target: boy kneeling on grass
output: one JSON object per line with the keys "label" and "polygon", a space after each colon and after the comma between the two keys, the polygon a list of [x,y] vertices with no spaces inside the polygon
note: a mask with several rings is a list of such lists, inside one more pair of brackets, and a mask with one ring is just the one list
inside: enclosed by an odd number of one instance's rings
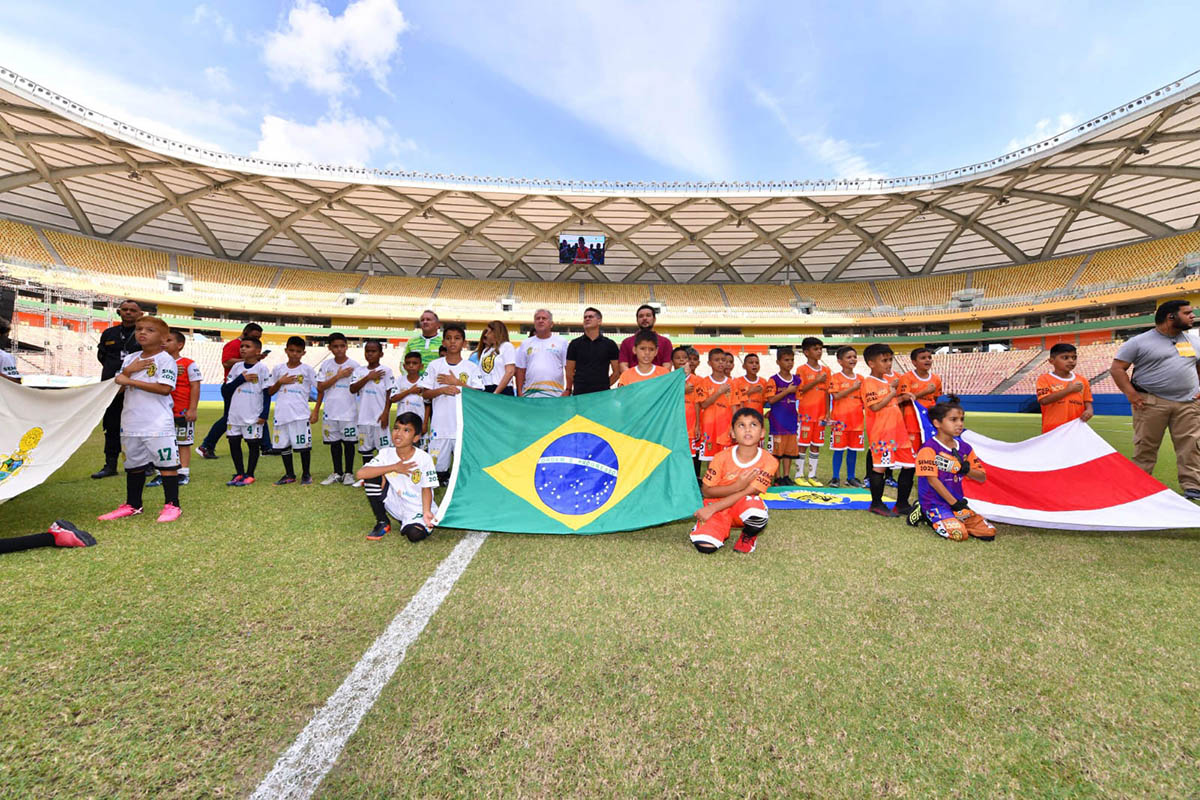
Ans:
{"label": "boy kneeling on grass", "polygon": [[701,487],[704,505],[695,512],[697,522],[689,537],[699,553],[711,554],[724,545],[734,525],[743,528],[734,547],[735,551],[749,554],[755,549],[757,536],[764,530],[768,519],[767,510],[759,494],[770,488],[778,466],[777,460],[760,446],[763,437],[764,425],[762,413],[750,408],[741,408],[734,413],[731,427],[734,446],[717,453],[710,462]]}
{"label": "boy kneeling on grass", "polygon": [[363,481],[368,500],[376,519],[376,524],[366,539],[373,541],[381,540],[390,530],[390,517],[399,521],[402,533],[413,543],[428,537],[432,531],[437,507],[433,500],[433,490],[439,483],[432,456],[414,446],[423,431],[422,418],[411,412],[404,412],[397,415],[391,434],[391,446],[383,446],[372,460],[357,471],[356,477]]}
{"label": "boy kneeling on grass", "polygon": [[996,529],[983,517],[969,508],[962,486],[963,479],[967,477],[982,483],[986,477],[984,469],[968,443],[959,439],[963,431],[965,415],[955,396],[950,394],[947,402],[938,403],[928,410],[928,416],[935,429],[935,435],[925,442],[916,455],[918,496],[921,511],[939,535],[953,541],[965,541],[969,536],[984,541],[993,541]]}

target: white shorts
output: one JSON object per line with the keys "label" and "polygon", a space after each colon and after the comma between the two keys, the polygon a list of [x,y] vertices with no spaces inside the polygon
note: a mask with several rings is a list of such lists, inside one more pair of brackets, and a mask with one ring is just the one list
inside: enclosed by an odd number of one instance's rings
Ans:
{"label": "white shorts", "polygon": [[194,444],[194,429],[195,425],[194,421],[189,421],[182,417],[176,417],[175,420],[176,441],[178,445],[187,446]]}
{"label": "white shorts", "polygon": [[389,433],[384,427],[378,424],[369,424],[359,423],[357,427],[358,433],[358,449],[360,453],[370,453],[391,445]]}
{"label": "white shorts", "polygon": [[[388,514],[399,523],[400,527],[413,523],[424,524],[422,511],[419,506],[409,506],[400,500],[395,493],[387,489],[386,480],[385,487],[384,507]],[[436,516],[437,510],[437,502],[431,502],[431,513]]]}
{"label": "white shorts", "polygon": [[322,424],[322,430],[323,442],[327,444],[338,442],[358,442],[357,427],[355,421],[340,421],[324,418]]}
{"label": "white shorts", "polygon": [[226,434],[227,438],[243,438],[249,440],[258,440],[262,438],[263,432],[263,424],[258,423],[251,425],[228,426]]}
{"label": "white shorts", "polygon": [[121,444],[125,457],[125,470],[141,469],[150,464],[160,469],[176,469],[180,463],[178,446],[175,436],[139,437],[121,436]]}
{"label": "white shorts", "polygon": [[427,451],[434,461],[436,472],[448,472],[452,468],[456,439],[452,438],[440,438],[430,440]]}
{"label": "white shorts", "polygon": [[273,447],[282,450],[307,450],[312,448],[312,438],[309,420],[298,420],[286,423],[276,422],[272,440]]}

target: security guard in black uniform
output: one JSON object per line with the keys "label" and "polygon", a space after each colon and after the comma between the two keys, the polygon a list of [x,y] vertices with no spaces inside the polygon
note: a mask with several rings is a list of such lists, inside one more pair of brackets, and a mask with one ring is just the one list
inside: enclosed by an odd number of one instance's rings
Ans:
{"label": "security guard in black uniform", "polygon": [[[135,338],[135,322],[145,314],[136,301],[124,300],[117,309],[122,323],[102,331],[96,357],[102,366],[101,380],[111,379],[120,372],[124,357],[141,349]],[[119,392],[104,414],[102,423],[105,439],[104,449],[105,463],[102,469],[92,474],[93,480],[117,475],[117,462],[121,451],[120,434],[120,424],[123,407],[124,393]]]}

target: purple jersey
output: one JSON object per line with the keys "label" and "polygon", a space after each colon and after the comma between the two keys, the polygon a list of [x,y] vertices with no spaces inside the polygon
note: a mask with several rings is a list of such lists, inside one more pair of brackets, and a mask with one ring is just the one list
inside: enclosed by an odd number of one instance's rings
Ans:
{"label": "purple jersey", "polygon": [[[796,394],[792,393],[782,400],[771,405],[768,416],[771,435],[796,435],[798,427],[797,402]],[[794,373],[790,380],[784,380],[778,375],[772,376],[773,386],[770,391],[772,395],[777,394],[791,386],[799,386],[802,382]]]}
{"label": "purple jersey", "polygon": [[964,499],[963,484],[964,477],[957,472],[964,460],[974,468],[979,467],[979,462],[970,445],[962,440],[957,440],[958,450],[951,450],[935,438],[930,438],[922,446],[916,455],[916,472],[919,503],[926,516],[933,521],[954,516],[947,503],[931,486],[928,479],[935,476],[956,500]]}

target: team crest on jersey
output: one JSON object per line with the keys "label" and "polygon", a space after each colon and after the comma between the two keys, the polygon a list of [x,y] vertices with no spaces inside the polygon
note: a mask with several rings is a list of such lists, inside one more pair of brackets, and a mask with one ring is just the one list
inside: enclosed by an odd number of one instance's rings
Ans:
{"label": "team crest on jersey", "polygon": [[459,374],[459,380],[465,384],[468,380],[468,373],[463,372]]}
{"label": "team crest on jersey", "polygon": [[421,474],[419,469],[414,469],[411,475],[411,480],[414,485],[419,485],[421,478]]}
{"label": "team crest on jersey", "polygon": [[486,373],[491,373],[494,367],[495,353],[486,355],[482,360],[481,365],[482,371]]}
{"label": "team crest on jersey", "polygon": [[30,457],[33,450],[37,447],[41,440],[44,432],[41,427],[34,427],[27,431],[18,442],[17,450],[10,454],[0,454],[0,482],[16,475],[26,466],[33,462]]}
{"label": "team crest on jersey", "polygon": [[151,378],[155,377],[157,373],[157,369],[156,364],[152,363],[146,367],[146,372],[147,376]]}

